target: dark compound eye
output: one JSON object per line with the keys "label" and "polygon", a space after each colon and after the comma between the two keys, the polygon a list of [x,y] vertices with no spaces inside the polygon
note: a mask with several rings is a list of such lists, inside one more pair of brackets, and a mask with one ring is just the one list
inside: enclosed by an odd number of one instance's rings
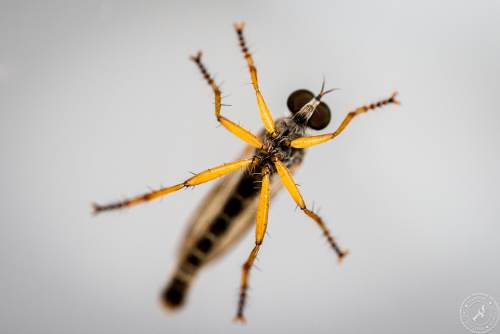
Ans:
{"label": "dark compound eye", "polygon": [[313,93],[309,91],[304,89],[294,91],[288,98],[287,103],[288,108],[292,114],[296,113],[306,104],[313,98],[314,98],[314,94]]}
{"label": "dark compound eye", "polygon": [[315,110],[309,120],[307,125],[311,128],[315,130],[321,130],[328,126],[330,122],[331,118],[331,113],[329,108],[324,102],[320,102],[320,103]]}
{"label": "dark compound eye", "polygon": [[[316,109],[309,120],[307,125],[311,128],[315,130],[321,130],[325,128],[329,123],[331,119],[331,113],[329,108],[324,102],[320,102]],[[312,99],[314,98],[314,94],[309,91],[304,89],[300,89],[295,91],[289,96],[287,101],[287,105],[291,113],[293,114],[297,113],[300,109]]]}

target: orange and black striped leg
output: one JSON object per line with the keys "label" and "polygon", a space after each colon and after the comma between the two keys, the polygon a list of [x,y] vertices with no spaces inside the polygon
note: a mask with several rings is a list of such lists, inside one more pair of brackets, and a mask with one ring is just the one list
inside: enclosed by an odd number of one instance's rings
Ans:
{"label": "orange and black striped leg", "polygon": [[252,84],[256,94],[257,102],[260,114],[260,116],[266,130],[271,134],[275,134],[275,124],[260,89],[257,76],[257,70],[254,63],[251,53],[249,51],[245,41],[243,33],[244,27],[244,22],[239,22],[234,24],[235,29],[237,34],[240,47],[248,66],[251,78]]}
{"label": "orange and black striped leg", "polygon": [[249,274],[263,241],[267,226],[270,197],[269,182],[269,170],[265,167],[262,172],[262,184],[259,199],[256,220],[256,224],[255,245],[242,268],[241,285],[237,313],[234,321],[245,322],[244,313],[244,309],[246,301],[249,277]]}
{"label": "orange and black striped leg", "polygon": [[215,115],[218,121],[222,125],[228,130],[239,138],[243,140],[254,147],[258,148],[262,148],[263,146],[262,142],[253,134],[249,131],[233,122],[221,115],[221,93],[220,89],[211,76],[204,65],[201,60],[202,53],[198,52],[196,55],[191,57],[191,59],[198,67],[202,74],[204,78],[211,87],[213,91],[215,99]]}
{"label": "orange and black striped leg", "polygon": [[302,211],[308,216],[316,222],[321,229],[326,238],[330,245],[336,253],[339,261],[340,261],[348,254],[348,250],[342,250],[337,244],[331,233],[328,228],[323,221],[320,216],[315,213],[307,208],[303,199],[294,181],[290,172],[286,166],[278,159],[274,159],[274,163],[276,167],[278,173],[284,185],[287,189],[293,199]]}
{"label": "orange and black striped leg", "polygon": [[147,202],[162,197],[186,187],[195,186],[207,182],[225,175],[238,169],[248,167],[255,159],[246,159],[244,160],[240,160],[233,162],[220,165],[211,169],[208,169],[200,173],[195,175],[182,183],[172,186],[160,189],[125,200],[104,205],[93,204],[94,213],[99,213],[104,211],[108,211],[120,209],[133,206],[142,203]]}
{"label": "orange and black striped leg", "polygon": [[390,104],[401,104],[396,98],[398,92],[395,92],[388,98],[369,105],[363,106],[351,112],[349,112],[335,132],[330,133],[322,135],[312,136],[307,136],[298,138],[291,141],[290,145],[294,148],[306,148],[323,143],[332,139],[336,137],[344,130],[354,117],[362,113]]}

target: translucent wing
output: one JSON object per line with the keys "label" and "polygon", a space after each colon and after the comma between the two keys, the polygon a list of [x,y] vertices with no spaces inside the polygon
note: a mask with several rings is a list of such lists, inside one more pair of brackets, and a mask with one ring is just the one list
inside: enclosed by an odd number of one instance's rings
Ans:
{"label": "translucent wing", "polygon": [[[208,263],[224,254],[254,226],[258,202],[259,184],[259,176],[243,171],[237,171],[222,178],[206,196],[194,214],[180,246],[177,263],[170,280],[162,294],[163,304],[168,308],[177,308],[183,305],[192,282],[198,271]],[[281,182],[278,175],[271,175],[270,186],[271,198],[282,188]],[[303,151],[299,152],[298,158],[288,161],[287,166],[291,172],[295,172],[302,161]],[[255,148],[247,147],[243,152],[240,159],[252,158],[255,154]]]}
{"label": "translucent wing", "polygon": [[[228,202],[234,195],[234,191],[241,179],[244,175],[244,171],[238,171],[227,176],[220,180],[206,196],[192,217],[179,249],[179,260],[182,261],[192,250],[196,243],[208,230],[210,225],[221,213]],[[258,200],[256,195],[251,198],[244,201],[244,206],[240,212],[232,218],[227,231],[214,242],[213,249],[208,253],[204,263],[210,262],[226,252],[239,240],[244,236],[246,232],[254,226]],[[278,176],[272,175],[271,180],[271,196],[274,197],[282,187],[281,183]],[[243,152],[239,159],[243,159],[252,157],[254,153],[254,149],[249,146]],[[295,172],[301,163],[296,163],[289,167],[291,171]]]}
{"label": "translucent wing", "polygon": [[[230,174],[223,178],[210,190],[194,213],[190,221],[188,228],[180,245],[179,252],[179,261],[186,257],[189,252],[195,247],[195,243],[208,231],[209,226],[220,213],[232,195],[232,191],[244,175],[244,171],[238,171]],[[243,234],[251,225],[247,222],[248,218],[240,219],[246,215],[245,210],[241,214],[233,218],[227,232],[220,236],[214,246],[214,249],[209,253],[205,263],[216,257],[215,254],[220,254],[222,250],[220,245],[227,244],[229,239],[233,239],[233,242],[241,238]],[[241,159],[249,158],[253,155],[254,151],[252,147],[248,146],[241,154]]]}

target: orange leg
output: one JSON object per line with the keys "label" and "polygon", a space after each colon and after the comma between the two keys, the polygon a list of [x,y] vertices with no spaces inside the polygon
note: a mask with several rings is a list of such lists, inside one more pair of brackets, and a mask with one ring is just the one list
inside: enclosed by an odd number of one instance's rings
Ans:
{"label": "orange leg", "polygon": [[323,233],[328,241],[330,245],[336,253],[340,262],[348,253],[348,251],[342,250],[337,244],[330,232],[328,228],[320,217],[315,213],[307,208],[301,194],[300,193],[290,172],[284,164],[279,160],[275,159],[274,162],[279,175],[284,185],[287,189],[293,199],[302,211],[308,216],[316,222],[321,229]]}
{"label": "orange leg", "polygon": [[256,94],[257,102],[260,114],[260,116],[265,128],[269,133],[274,134],[275,132],[275,125],[271,114],[269,110],[262,94],[260,90],[257,75],[257,70],[254,64],[252,56],[248,49],[243,35],[244,23],[241,22],[233,24],[237,34],[240,46],[248,66],[251,78],[252,84]]}
{"label": "orange leg", "polygon": [[263,146],[262,142],[253,134],[249,131],[233,122],[221,115],[221,93],[220,89],[208,72],[201,60],[202,53],[198,52],[197,56],[192,56],[191,60],[196,63],[204,78],[211,87],[213,91],[215,98],[215,115],[218,121],[228,130],[239,138],[243,140],[254,147],[258,148],[262,148]]}
{"label": "orange leg", "polygon": [[268,215],[270,198],[269,181],[269,171],[266,167],[262,172],[262,185],[258,205],[256,220],[256,224],[255,245],[243,266],[242,271],[240,294],[237,312],[235,319],[236,321],[245,322],[244,311],[248,286],[249,274],[263,241],[268,221]]}
{"label": "orange leg", "polygon": [[290,145],[294,148],[306,148],[320,144],[328,141],[336,137],[344,130],[354,117],[360,114],[383,106],[389,104],[401,104],[396,98],[397,93],[393,93],[391,97],[387,99],[376,102],[366,106],[363,106],[351,112],[349,112],[335,132],[327,134],[314,136],[307,136],[298,138],[291,141]]}
{"label": "orange leg", "polygon": [[224,164],[207,170],[195,175],[182,183],[143,194],[123,201],[111,203],[105,205],[93,204],[94,213],[97,213],[129,207],[156,199],[162,197],[186,187],[195,186],[207,182],[225,175],[238,169],[249,166],[255,159],[246,159]]}

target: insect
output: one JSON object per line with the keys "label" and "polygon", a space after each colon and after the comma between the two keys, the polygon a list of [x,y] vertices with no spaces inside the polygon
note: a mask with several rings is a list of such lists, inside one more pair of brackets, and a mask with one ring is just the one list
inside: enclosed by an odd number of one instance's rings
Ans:
{"label": "insect", "polygon": [[182,189],[192,187],[225,176],[208,195],[195,214],[186,234],[180,251],[176,268],[161,297],[164,305],[168,308],[174,309],[180,307],[184,302],[191,283],[200,268],[216,258],[232,245],[255,223],[255,243],[242,268],[240,291],[235,320],[244,321],[244,312],[250,272],[264,240],[268,219],[268,213],[271,198],[283,185],[303,213],[318,225],[339,260],[346,256],[348,252],[340,248],[322,218],[307,206],[293,178],[293,174],[301,164],[305,153],[305,149],[331,140],[338,136],[357,115],[390,104],[399,104],[394,93],[388,98],[356,109],[348,113],[335,131],[330,133],[317,135],[307,135],[308,130],[322,130],[330,123],[331,113],[329,108],[321,99],[333,90],[324,90],[324,80],[320,92],[316,95],[304,89],[295,91],[288,97],[287,104],[290,116],[274,120],[267,106],[261,91],[253,58],[247,46],[243,33],[244,23],[235,23],[234,26],[240,47],[247,64],[261,119],[265,129],[257,136],[221,114],[221,90],[203,64],[201,51],[191,58],[214,93],[215,102],[215,116],[218,122],[231,133],[249,145],[238,160],[205,170],[178,184],[162,188],[125,200],[104,205],[92,204],[95,213],[125,208],[160,198]]}

